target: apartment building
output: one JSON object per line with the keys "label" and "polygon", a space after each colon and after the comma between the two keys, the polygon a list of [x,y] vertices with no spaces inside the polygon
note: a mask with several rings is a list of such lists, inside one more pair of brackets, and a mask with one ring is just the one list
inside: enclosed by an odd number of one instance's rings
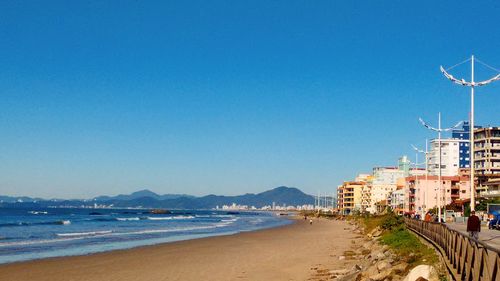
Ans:
{"label": "apartment building", "polygon": [[[454,139],[465,140],[459,143],[459,168],[470,168],[470,126],[468,121],[464,121],[461,128],[453,129],[452,132],[452,138]],[[475,126],[475,130],[483,127],[480,126]]]}
{"label": "apartment building", "polygon": [[339,212],[344,215],[348,215],[355,211],[361,211],[361,201],[363,188],[366,188],[366,182],[362,181],[347,181],[338,187],[337,192],[337,197]]}
{"label": "apartment building", "polygon": [[[441,139],[441,170],[442,176],[454,176],[458,175],[458,170],[460,167],[460,155],[461,151],[460,147],[468,147],[468,141],[459,139]],[[438,139],[433,139],[430,143],[430,151],[428,155],[428,163],[429,175],[439,175],[439,143]],[[465,160],[470,161],[469,157],[466,157]]]}
{"label": "apartment building", "polygon": [[477,178],[477,191],[480,196],[491,197],[500,196],[500,183],[499,185],[500,177],[500,127],[488,127],[486,128],[476,129],[474,133],[474,164],[475,174]]}
{"label": "apartment building", "polygon": [[[442,179],[441,194],[439,191],[440,188],[438,178],[440,177],[431,175],[426,177],[421,177],[412,176],[405,178],[405,207],[404,205],[405,212],[424,215],[427,210],[438,206],[440,200],[442,206],[449,204],[458,199],[470,198],[469,187],[469,178],[465,176],[442,176],[441,181]],[[442,198],[439,200],[439,195]]]}

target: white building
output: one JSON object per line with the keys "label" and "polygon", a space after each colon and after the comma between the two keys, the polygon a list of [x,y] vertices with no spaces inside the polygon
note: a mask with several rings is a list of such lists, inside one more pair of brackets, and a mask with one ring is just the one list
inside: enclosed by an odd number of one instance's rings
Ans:
{"label": "white building", "polygon": [[[441,170],[442,176],[455,176],[459,174],[458,172],[460,165],[460,143],[463,142],[468,144],[467,140],[453,139],[441,139]],[[431,142],[431,147],[430,152],[428,156],[428,163],[429,175],[439,175],[439,143],[437,139],[433,139]]]}
{"label": "white building", "polygon": [[405,206],[405,191],[404,189],[400,189],[391,193],[390,198],[390,205],[393,211],[399,214],[402,214]]}
{"label": "white building", "polygon": [[373,170],[373,175],[369,183],[370,189],[370,205],[366,210],[372,213],[377,213],[377,205],[387,205],[390,200],[390,194],[396,190],[397,186],[397,179],[405,177],[405,170],[401,170],[397,167],[375,167]]}

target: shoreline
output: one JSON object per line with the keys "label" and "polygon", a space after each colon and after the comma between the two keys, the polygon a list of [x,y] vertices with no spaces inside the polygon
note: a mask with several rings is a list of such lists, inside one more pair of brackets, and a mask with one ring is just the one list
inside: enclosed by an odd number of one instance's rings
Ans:
{"label": "shoreline", "polygon": [[327,264],[329,268],[346,265],[337,258],[351,246],[350,240],[357,235],[347,230],[345,222],[322,219],[314,219],[313,226],[298,218],[290,218],[294,223],[275,227],[246,232],[157,244],[90,254],[89,255],[57,257],[10,263],[0,265],[0,280],[123,280],[232,280],[236,279],[261,280],[305,280],[322,264]]}
{"label": "shoreline", "polygon": [[[55,256],[43,257],[25,260],[14,261],[10,262],[0,263],[0,271],[2,266],[17,264],[22,263],[27,263],[39,261],[52,260],[71,258],[80,257],[91,257],[95,255],[117,252],[127,251],[136,249],[147,248],[182,242],[194,241],[204,239],[237,235],[245,233],[249,233],[262,231],[290,226],[296,223],[297,219],[293,216],[283,219],[291,222],[285,224],[274,226],[266,227],[258,229],[247,231],[230,231],[218,233],[202,234],[181,235],[177,236],[167,237],[174,239],[172,241],[168,241],[149,244],[133,246],[122,248],[107,250],[105,250],[83,254],[67,255]],[[179,239],[175,238],[179,236]]]}

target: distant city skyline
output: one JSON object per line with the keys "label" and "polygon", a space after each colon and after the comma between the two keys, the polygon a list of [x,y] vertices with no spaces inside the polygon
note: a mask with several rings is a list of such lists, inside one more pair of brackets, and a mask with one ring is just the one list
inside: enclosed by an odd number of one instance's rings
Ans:
{"label": "distant city skyline", "polygon": [[[417,3],[397,3],[390,1],[350,2],[261,1],[249,3],[228,1],[150,1],[22,2],[6,1],[0,3],[0,95],[0,195],[52,198],[88,198],[100,195],[126,194],[146,188],[160,194],[179,193],[192,195],[257,193],[279,186],[292,186],[314,196],[319,191],[330,194],[346,179],[354,179],[359,172],[371,172],[374,166],[396,166],[401,155],[415,156],[410,144],[422,147],[435,136],[419,124],[418,117],[435,124],[440,111],[444,125],[469,119],[469,89],[452,84],[439,72],[439,66],[450,67],[474,55],[497,70],[476,64],[476,79],[488,78],[500,69],[500,33],[496,32],[500,5],[497,1],[468,2],[464,1],[421,1]],[[476,91],[476,126],[500,126],[500,83],[494,83]],[[470,65],[464,64],[450,71],[457,77],[470,78]]]}

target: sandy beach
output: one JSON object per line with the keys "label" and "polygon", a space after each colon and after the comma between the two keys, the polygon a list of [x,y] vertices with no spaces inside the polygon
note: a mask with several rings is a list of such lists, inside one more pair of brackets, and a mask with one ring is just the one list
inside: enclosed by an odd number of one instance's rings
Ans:
{"label": "sandy beach", "polygon": [[311,225],[303,220],[297,220],[294,224],[276,228],[225,236],[205,238],[95,254],[83,256],[63,257],[0,265],[0,280],[18,281],[29,280],[73,281],[82,280],[195,280],[322,280],[320,273],[322,269],[339,269],[348,266],[349,261],[339,261],[338,256],[351,247],[353,238],[360,237],[350,231],[350,225],[344,222],[318,219]]}

